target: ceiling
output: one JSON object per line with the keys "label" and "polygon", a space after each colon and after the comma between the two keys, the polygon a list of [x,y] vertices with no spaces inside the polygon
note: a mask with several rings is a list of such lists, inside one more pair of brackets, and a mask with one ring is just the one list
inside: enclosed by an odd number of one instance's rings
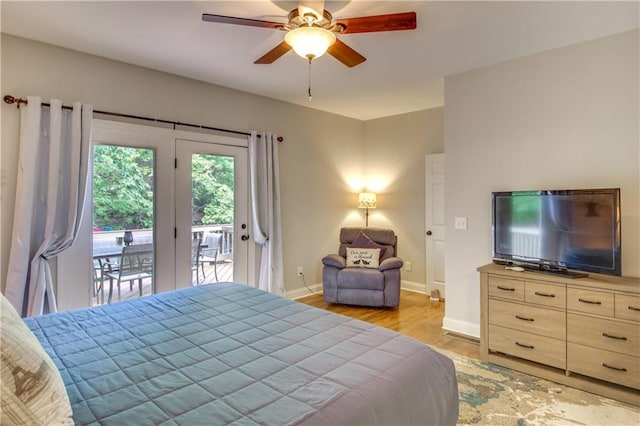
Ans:
{"label": "ceiling", "polygon": [[297,2],[285,1],[88,1],[1,1],[2,32],[281,100],[362,120],[372,119],[440,106],[444,104],[444,77],[487,65],[629,30],[639,27],[639,3],[635,1],[619,2],[571,1],[567,2],[401,1],[326,1],[325,8],[337,19],[409,11],[417,12],[417,30],[340,35],[340,39],[367,58],[366,62],[353,68],[347,68],[329,55],[314,59],[311,70],[312,100],[307,97],[308,70],[307,61],[290,52],[270,65],[256,65],[252,62],[282,41],[285,33],[279,30],[202,22],[201,15],[206,13],[285,22],[287,13],[297,6]]}

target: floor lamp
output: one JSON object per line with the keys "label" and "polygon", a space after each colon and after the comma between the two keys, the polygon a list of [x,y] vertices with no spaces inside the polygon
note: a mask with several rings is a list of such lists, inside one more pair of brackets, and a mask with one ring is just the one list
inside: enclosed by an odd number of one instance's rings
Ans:
{"label": "floor lamp", "polygon": [[369,214],[368,210],[371,208],[376,208],[376,193],[363,192],[358,194],[358,208],[365,208],[365,227],[368,227],[368,218]]}

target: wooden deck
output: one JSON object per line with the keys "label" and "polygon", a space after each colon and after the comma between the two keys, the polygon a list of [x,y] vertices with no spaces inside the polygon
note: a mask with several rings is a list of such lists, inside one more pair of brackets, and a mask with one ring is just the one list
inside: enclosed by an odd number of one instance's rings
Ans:
{"label": "wooden deck", "polygon": [[[196,282],[196,275],[194,271],[193,275],[193,280],[192,285],[200,285],[231,281],[233,276],[233,264],[230,262],[218,262],[217,269],[218,280],[216,280],[214,266],[206,263],[204,269],[204,278],[201,269],[199,269],[199,283]],[[114,280],[114,285],[112,302],[122,301],[134,299],[140,297],[140,294],[137,281],[127,282],[122,283],[120,289],[120,298],[118,295],[117,282]],[[104,286],[104,303],[102,300],[102,295],[99,290],[92,300],[92,306],[96,306],[107,303],[109,288],[109,281],[105,279]],[[144,279],[142,283],[142,297],[149,296],[152,294],[152,279]]]}

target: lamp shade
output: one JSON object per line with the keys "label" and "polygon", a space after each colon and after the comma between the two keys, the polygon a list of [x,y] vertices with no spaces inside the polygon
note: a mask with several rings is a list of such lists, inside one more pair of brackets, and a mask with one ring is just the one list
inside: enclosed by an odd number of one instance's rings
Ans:
{"label": "lamp shade", "polygon": [[376,194],[374,193],[364,192],[358,194],[358,208],[376,208]]}
{"label": "lamp shade", "polygon": [[329,47],[335,43],[336,37],[334,33],[323,28],[303,26],[292,30],[286,33],[285,38],[286,43],[290,45],[297,54],[302,57],[311,59],[319,57],[325,53]]}

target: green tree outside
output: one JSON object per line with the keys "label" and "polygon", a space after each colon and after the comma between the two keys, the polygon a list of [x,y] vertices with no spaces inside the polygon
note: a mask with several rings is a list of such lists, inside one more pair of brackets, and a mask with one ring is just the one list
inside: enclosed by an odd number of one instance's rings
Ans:
{"label": "green tree outside", "polygon": [[[154,159],[155,152],[151,149],[126,147],[110,145],[95,145],[93,156],[93,225],[106,229],[120,230],[129,229],[144,229],[153,227]],[[234,189],[234,162],[232,157],[195,154],[192,159],[193,200],[192,207],[192,224],[197,225],[204,225],[233,223]]]}
{"label": "green tree outside", "polygon": [[228,224],[233,223],[234,200],[234,161],[233,157],[198,154],[194,154],[192,158],[192,195],[193,199],[192,206],[192,221],[193,225]]}

